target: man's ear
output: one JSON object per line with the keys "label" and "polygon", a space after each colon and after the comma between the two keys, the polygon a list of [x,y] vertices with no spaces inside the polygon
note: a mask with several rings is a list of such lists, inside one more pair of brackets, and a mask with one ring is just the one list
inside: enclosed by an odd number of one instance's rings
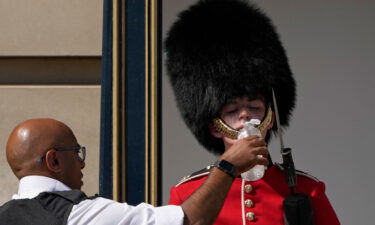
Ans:
{"label": "man's ear", "polygon": [[46,157],[45,157],[47,168],[52,172],[57,173],[61,172],[61,164],[59,156],[55,150],[51,149],[46,153]]}
{"label": "man's ear", "polygon": [[218,132],[217,131],[213,125],[211,124],[209,124],[209,128],[211,135],[217,138],[221,138],[220,139],[224,137],[224,135]]}

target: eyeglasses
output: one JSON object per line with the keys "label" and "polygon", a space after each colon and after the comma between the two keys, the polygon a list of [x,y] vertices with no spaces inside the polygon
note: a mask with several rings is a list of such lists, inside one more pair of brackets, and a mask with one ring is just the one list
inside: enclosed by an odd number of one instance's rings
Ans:
{"label": "eyeglasses", "polygon": [[[85,146],[81,146],[80,145],[73,147],[69,147],[53,148],[54,150],[59,151],[77,151],[78,155],[78,157],[79,161],[84,162],[86,157],[86,150]],[[46,156],[47,153],[41,157],[36,161],[38,162],[42,162]]]}

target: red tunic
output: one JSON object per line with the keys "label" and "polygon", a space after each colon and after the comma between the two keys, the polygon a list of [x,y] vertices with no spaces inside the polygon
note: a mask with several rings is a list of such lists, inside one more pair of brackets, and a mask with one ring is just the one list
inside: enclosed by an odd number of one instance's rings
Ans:
{"label": "red tunic", "polygon": [[[246,181],[240,178],[236,178],[233,183],[224,203],[223,207],[214,224],[219,225],[226,225],[231,224],[238,225],[242,224],[273,225],[284,225],[284,219],[282,203],[285,197],[290,194],[290,188],[286,185],[284,175],[280,165],[276,164],[267,170],[263,178],[256,181]],[[325,194],[325,187],[324,183],[309,175],[302,172],[298,172],[296,191],[299,193],[304,193],[309,195],[311,199],[315,221],[315,225],[336,225],[340,224],[336,215],[330,203]],[[205,180],[209,172],[208,169],[203,171],[182,180],[179,184],[171,188],[170,195],[170,200],[168,204],[179,205],[191,195]]]}

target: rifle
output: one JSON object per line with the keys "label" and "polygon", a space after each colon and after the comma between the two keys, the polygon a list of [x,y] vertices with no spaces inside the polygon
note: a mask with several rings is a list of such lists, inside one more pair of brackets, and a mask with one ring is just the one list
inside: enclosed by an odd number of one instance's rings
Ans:
{"label": "rifle", "polygon": [[292,156],[292,152],[291,148],[285,148],[283,142],[278,110],[277,103],[274,91],[272,88],[273,101],[274,109],[276,117],[277,130],[277,134],[279,138],[280,142],[280,150],[282,157],[283,161],[282,166],[283,164],[285,179],[287,184],[291,190],[291,194],[286,197],[283,202],[283,206],[285,217],[285,221],[287,225],[314,225],[314,221],[313,212],[309,195],[301,193],[296,193],[295,187],[297,183],[297,179],[296,172]]}

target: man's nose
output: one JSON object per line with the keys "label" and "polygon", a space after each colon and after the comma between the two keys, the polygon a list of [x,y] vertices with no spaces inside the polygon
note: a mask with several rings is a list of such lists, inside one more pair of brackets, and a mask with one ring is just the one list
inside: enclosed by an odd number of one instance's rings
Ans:
{"label": "man's nose", "polygon": [[249,121],[252,117],[250,110],[248,108],[244,108],[240,110],[240,120],[242,120]]}

